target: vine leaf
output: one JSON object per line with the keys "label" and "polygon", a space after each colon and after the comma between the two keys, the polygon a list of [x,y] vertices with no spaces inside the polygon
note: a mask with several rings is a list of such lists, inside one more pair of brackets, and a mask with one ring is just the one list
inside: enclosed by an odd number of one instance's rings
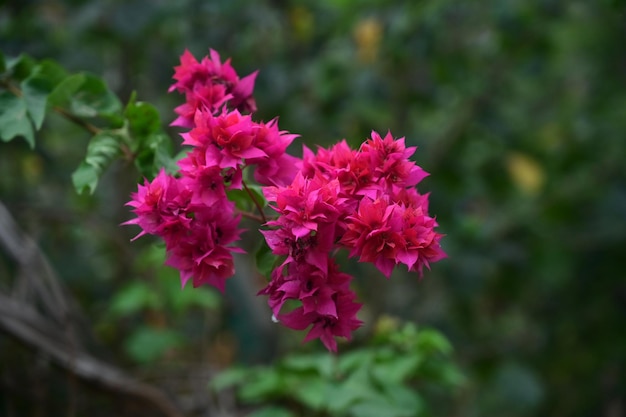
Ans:
{"label": "vine leaf", "polygon": [[134,92],[128,103],[124,112],[127,124],[129,134],[132,139],[130,142],[131,150],[136,153],[135,164],[140,173],[147,178],[154,178],[157,174],[159,170],[163,167],[169,172],[175,172],[177,169],[176,161],[173,155],[173,148],[171,140],[164,130],[158,110],[152,105],[148,103],[135,100]]}
{"label": "vine leaf", "polygon": [[31,74],[20,83],[21,91],[26,103],[29,115],[36,130],[41,129],[46,113],[49,94],[55,89],[55,87],[59,84],[67,77],[67,73],[61,66],[54,62],[49,60],[43,60],[34,67]]}
{"label": "vine leaf", "polygon": [[48,95],[52,89],[50,82],[44,77],[36,75],[32,75],[21,83],[21,89],[29,115],[36,130],[40,129],[43,123],[45,117],[47,100]]}
{"label": "vine leaf", "polygon": [[51,93],[49,97],[50,104],[65,109],[76,116],[90,118],[97,117],[112,118],[119,117],[122,107],[120,100],[107,86],[103,80],[92,74],[84,72],[72,75],[61,81]]}
{"label": "vine leaf", "polygon": [[86,190],[90,193],[94,193],[100,177],[106,168],[122,153],[120,144],[123,139],[122,135],[114,131],[102,131],[91,138],[87,148],[86,157],[72,175],[72,180],[76,191],[80,194]]}
{"label": "vine leaf", "polygon": [[33,127],[28,117],[28,108],[26,102],[23,97],[19,97],[7,91],[0,92],[0,139],[6,143],[17,137],[23,137],[32,149],[35,143]]}
{"label": "vine leaf", "polygon": [[269,281],[272,272],[275,266],[277,258],[272,252],[270,248],[264,238],[255,253],[255,260],[257,271],[264,277]]}

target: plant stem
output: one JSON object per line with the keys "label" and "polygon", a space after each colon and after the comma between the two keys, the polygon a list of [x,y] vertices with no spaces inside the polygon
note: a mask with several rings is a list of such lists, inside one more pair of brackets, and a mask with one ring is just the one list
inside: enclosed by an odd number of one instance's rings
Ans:
{"label": "plant stem", "polygon": [[254,220],[260,223],[265,223],[265,222],[264,218],[260,216],[249,212],[238,210],[238,211],[242,216],[243,217],[248,218],[252,220]]}
{"label": "plant stem", "polygon": [[54,107],[53,110],[72,122],[82,127],[94,135],[100,133],[101,129],[83,120],[71,113],[64,109],[60,107]]}
{"label": "plant stem", "polygon": [[265,215],[261,206],[248,187],[245,182],[242,179],[242,183],[245,190],[250,197],[259,212],[261,218],[263,223],[267,222]]}
{"label": "plant stem", "polygon": [[[94,135],[98,134],[101,130],[101,129],[81,119],[77,116],[60,107],[56,106],[52,109],[72,122],[82,127]],[[23,96],[22,90],[14,84],[7,80],[3,80],[0,84],[4,87],[15,96],[19,97]]]}
{"label": "plant stem", "polygon": [[13,94],[18,97],[22,97],[22,93],[20,89],[13,84],[8,81],[3,80],[2,82],[2,86],[6,88],[7,90]]}

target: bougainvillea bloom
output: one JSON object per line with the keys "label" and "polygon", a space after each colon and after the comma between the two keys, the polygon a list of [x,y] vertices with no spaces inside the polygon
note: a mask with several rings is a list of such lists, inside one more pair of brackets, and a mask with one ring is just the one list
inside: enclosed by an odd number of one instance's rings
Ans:
{"label": "bougainvillea bloom", "polygon": [[138,217],[123,223],[126,225],[135,224],[141,227],[142,231],[134,239],[146,234],[165,236],[173,235],[188,228],[191,221],[187,216],[187,211],[191,198],[191,192],[183,187],[177,179],[161,170],[152,182],[145,180],[144,185],[138,185],[138,192],[132,194],[132,200],[126,204],[133,207],[133,211]]}
{"label": "bougainvillea bloom", "polygon": [[422,267],[442,258],[445,256],[439,244],[441,235],[433,231],[437,224],[434,219],[424,214],[421,207],[408,207],[395,203],[390,203],[385,199],[371,200],[365,197],[362,201],[356,214],[347,218],[347,230],[340,243],[351,249],[350,256],[359,256],[360,262],[371,262],[388,278],[394,267],[400,263],[404,264],[411,270],[422,271]]}
{"label": "bougainvillea bloom", "polygon": [[334,297],[334,301],[336,308],[336,316],[330,315],[324,315],[314,311],[305,314],[304,307],[297,308],[289,313],[279,316],[279,320],[288,327],[297,330],[303,330],[312,325],[312,326],[304,340],[305,343],[319,337],[328,350],[335,352],[337,351],[337,344],[335,337],[342,337],[348,340],[351,340],[351,333],[362,325],[361,321],[357,319],[356,314],[360,309],[362,304],[354,302],[355,297],[352,292],[345,292],[339,293]]}
{"label": "bougainvillea bloom", "polygon": [[176,108],[176,112],[179,116],[171,125],[192,128],[196,110],[200,110],[215,113],[226,103],[232,108],[244,112],[256,112],[256,104],[252,94],[257,71],[241,79],[230,64],[230,59],[222,63],[219,54],[211,48],[210,57],[204,57],[199,63],[189,51],[185,51],[180,60],[181,64],[175,67],[175,73],[173,77],[176,81],[169,89],[170,92],[175,90],[185,95],[187,102]]}
{"label": "bougainvillea bloom", "polygon": [[[128,204],[137,217],[124,224],[140,226],[141,231],[135,238],[147,234],[159,236],[166,244],[166,264],[179,270],[182,286],[191,281],[194,287],[210,284],[223,292],[226,280],[235,274],[234,253],[244,252],[236,245],[242,232],[239,226],[242,216],[263,221],[262,234],[272,254],[279,258],[267,284],[258,294],[268,296],[268,304],[275,320],[294,330],[309,329],[304,342],[319,338],[329,351],[337,351],[337,337],[349,339],[362,322],[356,317],[361,305],[350,285],[354,278],[341,271],[333,258],[337,250],[344,249],[361,262],[370,262],[388,278],[400,263],[421,276],[424,268],[446,256],[440,245],[442,235],[436,232],[437,222],[428,212],[428,194],[419,193],[417,186],[428,174],[411,159],[416,147],[407,147],[404,138],[394,138],[390,132],[383,136],[373,131],[358,149],[352,149],[345,139],[328,148],[303,149],[302,159],[286,153],[297,135],[279,129],[277,119],[262,123],[253,119],[256,106],[252,93],[257,72],[240,79],[228,60],[222,62],[217,52],[210,49],[210,54],[199,61],[187,50],[183,54],[173,76],[175,83],[169,88],[184,95],[186,101],[174,110],[178,116],[172,124],[188,129],[181,134],[186,151],[178,162],[178,171],[173,175],[161,170],[155,178],[140,185]],[[262,198],[256,198],[247,184],[252,178],[263,187],[263,195],[275,215],[268,218],[264,212]],[[246,192],[259,213],[248,213],[238,198],[237,205],[229,199]]]}
{"label": "bougainvillea bloom", "polygon": [[[359,327],[362,323],[355,317],[362,304],[354,302],[356,295],[349,289],[349,284],[352,279],[350,275],[340,272],[332,258],[326,256],[325,261],[328,265],[322,270],[307,263],[297,263],[283,264],[274,270],[270,284],[258,293],[270,296],[268,302],[275,317],[286,326],[296,330],[302,330],[312,326],[304,342],[319,338],[329,350],[336,351],[337,347],[334,337],[338,336],[350,339],[352,331]],[[303,305],[287,313],[281,313],[282,308],[287,300],[299,300]]]}
{"label": "bougainvillea bloom", "polygon": [[194,120],[194,128],[189,132],[182,135],[184,139],[183,144],[197,147],[205,152],[205,161],[207,165],[217,166],[221,168],[235,168],[244,164],[246,160],[251,159],[268,158],[267,154],[256,146],[256,136],[257,124],[253,122],[250,115],[243,115],[236,110],[230,111],[224,109],[219,115],[215,116],[209,112],[197,111]]}
{"label": "bougainvillea bloom", "polygon": [[232,252],[244,252],[239,247],[231,247],[230,244],[238,240],[241,230],[237,229],[240,220],[240,216],[232,214],[234,208],[231,202],[229,210],[224,210],[222,206],[204,207],[195,212],[195,217],[187,234],[174,245],[169,244],[166,239],[166,245],[168,258],[166,264],[180,270],[183,287],[191,277],[195,288],[206,283],[211,285],[223,292],[226,279],[234,276],[234,265]]}
{"label": "bougainvillea bloom", "polygon": [[269,222],[268,225],[283,225],[280,222],[288,221],[295,237],[301,238],[318,231],[319,224],[335,224],[349,205],[348,199],[339,196],[340,187],[337,180],[328,181],[322,177],[305,178],[299,172],[288,187],[264,187],[264,193],[267,200],[276,204],[272,206],[282,217],[279,223]]}

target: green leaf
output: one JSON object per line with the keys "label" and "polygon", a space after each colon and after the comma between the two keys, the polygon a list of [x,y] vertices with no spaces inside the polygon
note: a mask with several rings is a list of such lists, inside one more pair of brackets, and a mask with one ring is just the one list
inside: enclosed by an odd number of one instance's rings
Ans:
{"label": "green leaf", "polygon": [[212,289],[200,287],[198,289],[188,286],[180,290],[168,293],[171,298],[172,306],[177,313],[182,313],[192,307],[198,307],[213,310],[218,309],[221,304],[222,297],[221,297]]}
{"label": "green leaf", "polygon": [[334,390],[330,390],[328,394],[327,403],[329,410],[336,412],[344,410],[350,405],[367,399],[381,396],[371,382],[369,376],[369,370],[366,364],[348,376],[345,380],[338,384]]}
{"label": "green leaf", "polygon": [[273,270],[277,260],[277,256],[273,254],[271,250],[263,238],[260,245],[255,254],[256,267],[258,272],[263,276],[268,279],[270,278],[272,270]]}
{"label": "green leaf", "polygon": [[32,75],[21,83],[21,88],[24,100],[27,106],[28,112],[36,130],[40,129],[45,118],[47,99],[48,95],[52,89],[52,84],[44,77],[36,75]]}
{"label": "green leaf", "polygon": [[150,138],[152,134],[161,131],[162,125],[158,110],[151,104],[143,102],[133,102],[128,103],[124,114],[129,123],[130,134],[139,138]]}
{"label": "green leaf", "polygon": [[245,402],[261,402],[279,394],[283,393],[285,388],[283,378],[279,375],[277,371],[271,368],[260,368],[257,371],[255,376],[247,381],[241,388],[238,393],[241,400]]}
{"label": "green leaf", "polygon": [[4,55],[0,50],[0,73],[4,73],[6,70],[6,64]]}
{"label": "green leaf", "polygon": [[418,415],[422,413],[425,407],[423,398],[416,390],[408,388],[406,385],[400,384],[387,384],[381,386],[387,398],[392,404],[405,410],[411,411],[408,415]]}
{"label": "green leaf", "polygon": [[6,68],[11,72],[11,78],[19,81],[23,80],[29,77],[33,71],[36,64],[34,60],[30,57],[24,54],[22,54],[17,57],[9,59],[5,61]]}
{"label": "green leaf", "polygon": [[172,174],[178,171],[179,168],[177,162],[185,156],[187,155],[187,150],[182,150],[178,155],[173,155],[173,146],[171,138],[164,133],[157,133],[151,136],[157,136],[159,140],[149,140],[150,145],[154,150],[154,155],[153,172],[157,173],[162,167],[167,172]]}
{"label": "green leaf", "polygon": [[466,382],[466,377],[456,365],[452,363],[446,363],[441,366],[439,374],[439,378],[441,382],[447,386],[454,387],[460,386]]}
{"label": "green leaf", "polygon": [[173,148],[171,139],[162,131],[158,131],[141,140],[137,140],[133,137],[131,141],[135,148],[139,147],[135,160],[135,164],[140,173],[145,177],[151,179],[155,177],[161,168],[165,168],[166,172],[173,173],[178,171],[177,158],[172,156]]}
{"label": "green leaf", "polygon": [[307,376],[299,375],[291,375],[291,378],[286,379],[286,384],[287,390],[286,394],[290,397],[294,398],[311,410],[319,411],[326,408],[326,400],[328,396],[328,392],[334,388],[329,382],[314,375]]}
{"label": "green leaf", "polygon": [[143,327],[132,334],[127,340],[124,347],[128,355],[138,362],[145,364],[153,362],[163,356],[168,350],[183,345],[183,338],[177,333],[172,330],[166,329],[159,329],[147,327]]}
{"label": "green leaf", "polygon": [[410,417],[419,416],[412,410],[408,410],[394,405],[383,399],[377,398],[373,398],[366,401],[360,402],[353,405],[349,408],[349,415],[355,417],[378,417],[382,416],[389,417]]}
{"label": "green leaf", "polygon": [[86,190],[91,194],[94,192],[99,180],[100,173],[92,166],[88,164],[84,161],[82,161],[77,169],[73,172],[72,177],[72,181],[75,189],[78,194],[82,194]]}
{"label": "green leaf", "polygon": [[338,367],[339,372],[343,374],[351,372],[361,367],[367,367],[373,361],[375,353],[371,349],[367,349],[363,348],[363,349],[354,350],[341,355],[339,358]]}
{"label": "green leaf", "polygon": [[140,173],[145,177],[151,179],[155,177],[163,167],[167,172],[172,173],[178,171],[177,158],[173,156],[173,147],[171,139],[164,131],[158,110],[152,104],[136,101],[136,93],[133,92],[125,109],[124,114],[130,138],[129,144],[131,149],[136,155],[134,162]]}
{"label": "green leaf", "polygon": [[335,358],[331,354],[325,353],[319,354],[308,354],[292,355],[287,357],[282,361],[281,365],[290,370],[297,371],[314,371],[321,376],[325,378],[330,378],[333,376],[335,368]]}
{"label": "green leaf", "polygon": [[85,82],[85,73],[78,73],[67,77],[58,83],[50,94],[48,99],[51,106],[55,106],[69,109],[72,97],[80,88]]}
{"label": "green leaf", "polygon": [[263,208],[267,206],[267,202],[261,190],[262,188],[261,186],[254,184],[246,184],[250,192],[250,194],[244,189],[232,189],[227,191],[227,195],[228,199],[234,202],[237,208],[243,211],[256,210],[256,206],[254,204],[250,196],[251,194],[254,198],[261,206]]}
{"label": "green leaf", "polygon": [[262,191],[263,186],[254,183],[250,184],[247,183],[246,185],[262,208],[266,207],[268,203]]}
{"label": "green leaf", "polygon": [[33,127],[27,115],[27,106],[23,97],[18,97],[6,91],[0,93],[0,139],[5,142],[10,141],[16,137],[23,137],[33,149],[35,144]]}
{"label": "green leaf", "polygon": [[88,146],[85,159],[78,168],[72,175],[72,181],[77,192],[82,193],[86,188],[90,194],[94,192],[100,177],[103,172],[117,156],[121,154],[120,144],[121,138],[118,133],[110,131],[103,131],[92,137]]}
{"label": "green leaf", "polygon": [[249,196],[245,190],[233,189],[229,189],[231,190],[227,190],[227,198],[235,203],[235,205],[239,210],[244,211],[248,211],[252,208],[252,203]]}
{"label": "green leaf", "polygon": [[247,416],[250,417],[295,417],[296,415],[289,410],[285,408],[276,406],[267,406],[255,411]]}
{"label": "green leaf", "polygon": [[413,354],[415,355],[405,356],[395,355],[391,360],[384,363],[377,363],[372,368],[372,376],[378,380],[382,384],[398,384],[415,373],[421,361],[420,356]]}
{"label": "green leaf", "polygon": [[103,80],[92,74],[88,73],[79,73],[66,78],[57,85],[50,95],[49,99],[51,105],[60,107],[79,117],[108,117],[113,116],[121,112],[122,106],[120,101],[114,93],[109,90],[106,84]]}
{"label": "green leaf", "polygon": [[237,385],[243,382],[250,377],[251,370],[244,368],[232,368],[223,371],[216,375],[212,379],[209,383],[209,388],[215,391],[220,391],[227,388]]}
{"label": "green leaf", "polygon": [[418,332],[417,342],[417,346],[418,350],[428,353],[437,352],[446,355],[450,354],[452,351],[452,346],[448,340],[439,332],[435,330],[429,329],[424,329]]}
{"label": "green leaf", "polygon": [[109,309],[109,313],[116,317],[121,317],[133,314],[148,308],[159,308],[161,304],[158,296],[154,290],[146,284],[141,282],[135,282],[122,289],[116,294],[111,302]]}
{"label": "green leaf", "polygon": [[56,62],[52,60],[46,59],[39,62],[39,64],[35,67],[33,71],[33,75],[39,77],[46,79],[50,84],[54,88],[64,80],[68,75],[66,70]]}

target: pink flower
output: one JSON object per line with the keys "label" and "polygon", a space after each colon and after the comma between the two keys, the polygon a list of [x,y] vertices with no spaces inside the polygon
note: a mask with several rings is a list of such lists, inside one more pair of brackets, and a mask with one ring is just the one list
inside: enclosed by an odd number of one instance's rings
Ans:
{"label": "pink flower", "polygon": [[193,221],[187,234],[176,242],[171,242],[166,239],[167,259],[166,264],[176,268],[180,271],[181,280],[183,287],[191,278],[195,287],[206,284],[212,285],[223,292],[226,279],[234,276],[233,252],[244,252],[239,248],[228,245],[238,240],[241,230],[237,229],[241,216],[233,216],[234,204],[227,205],[208,207],[204,206],[196,207]]}
{"label": "pink flower", "polygon": [[195,204],[202,204],[209,206],[223,203],[227,201],[227,196],[226,191],[230,189],[242,189],[242,172],[240,168],[227,168],[223,169],[218,166],[206,164],[206,152],[198,148],[193,148],[186,157],[177,162],[180,168],[179,173],[182,175],[180,181],[193,193],[192,202]]}
{"label": "pink flower", "polygon": [[340,141],[340,142],[328,149],[319,148],[316,154],[304,146],[303,153],[302,172],[305,177],[313,177],[317,174],[329,179],[336,179],[340,182],[341,192],[357,200],[364,196],[368,196],[374,200],[382,188],[375,182],[376,178],[372,175],[373,170],[368,156],[351,149],[345,140]]}
{"label": "pink flower", "polygon": [[292,223],[283,219],[278,219],[280,220],[268,222],[268,225],[274,226],[278,226],[278,228],[267,230],[260,230],[265,237],[266,241],[274,254],[280,256],[286,256],[284,264],[292,263],[305,264],[311,265],[326,273],[328,253],[330,252],[334,243],[335,229],[335,224],[321,224],[317,233],[300,238],[294,235]]}
{"label": "pink flower", "polygon": [[337,352],[337,343],[334,337],[343,337],[350,341],[351,337],[351,332],[361,326],[362,322],[356,318],[356,314],[363,304],[354,302],[354,293],[350,291],[344,291],[334,294],[333,301],[335,304],[336,316],[320,314],[316,311],[305,313],[304,307],[297,308],[289,313],[279,316],[279,320],[288,327],[297,330],[303,330],[312,325],[312,326],[304,340],[305,343],[319,337],[328,350]]}
{"label": "pink flower", "polygon": [[181,180],[193,194],[192,200],[194,204],[201,204],[209,206],[219,203],[227,199],[226,190],[222,173],[222,169],[216,166],[195,166],[187,168],[190,158],[178,162],[181,167],[181,172],[185,172],[186,175],[181,178]]}
{"label": "pink flower", "polygon": [[175,73],[173,77],[176,81],[169,89],[170,92],[175,90],[186,95],[186,103],[176,108],[176,112],[179,116],[172,124],[178,126],[191,128],[193,124],[193,118],[196,110],[207,111],[214,114],[227,102],[232,108],[251,113],[257,110],[252,94],[257,71],[241,79],[240,79],[230,63],[230,58],[222,64],[219,54],[211,48],[210,58],[205,56],[199,63],[187,49],[180,58],[181,65],[175,67]]}
{"label": "pink flower", "polygon": [[[355,294],[348,288],[352,277],[339,271],[335,262],[327,254],[325,260],[327,267],[322,270],[306,263],[301,264],[297,263],[284,264],[275,269],[272,274],[272,279],[268,286],[258,293],[269,296],[268,303],[275,316],[288,327],[298,330],[302,330],[313,324],[313,326],[304,341],[308,341],[319,337],[328,349],[336,351],[336,345],[335,336],[350,338],[352,331],[357,329],[362,323],[356,318],[356,314],[362,305],[354,302]],[[287,300],[299,300],[303,305],[286,314],[281,314],[281,309]]]}
{"label": "pink flower", "polygon": [[267,185],[286,186],[292,182],[299,168],[300,160],[286,153],[287,148],[298,135],[292,134],[286,131],[279,131],[276,118],[268,123],[258,123],[256,131],[255,146],[262,150],[266,156],[259,158],[247,158],[246,164],[256,164],[254,176],[256,181],[263,185]]}
{"label": "pink flower", "polygon": [[351,248],[350,256],[360,256],[359,262],[372,262],[388,278],[391,274],[392,270],[396,263],[395,260],[398,252],[404,244],[401,233],[402,229],[402,222],[401,207],[396,204],[390,204],[384,197],[373,201],[365,197],[360,203],[357,213],[346,218],[347,230],[339,243]]}
{"label": "pink flower", "polygon": [[412,147],[406,148],[404,138],[394,139],[390,132],[383,138],[376,132],[372,130],[371,137],[361,147],[360,152],[368,156],[370,164],[372,168],[374,176],[384,183],[388,189],[395,187],[403,188],[415,186],[424,178],[428,175],[424,170],[408,159],[415,151],[417,147]]}
{"label": "pink flower", "polygon": [[298,167],[301,161],[300,159],[291,155],[285,153],[277,157],[271,157],[258,162],[254,172],[254,178],[260,185],[286,186],[292,183],[293,180],[298,172]]}
{"label": "pink flower", "polygon": [[422,272],[422,267],[446,257],[439,244],[439,240],[443,236],[433,231],[437,224],[435,220],[427,215],[421,206],[406,206],[396,203],[390,203],[385,199],[381,198],[374,201],[364,197],[356,214],[347,218],[347,231],[339,242],[351,249],[350,256],[359,256],[361,262],[372,262],[386,277],[390,276],[394,266],[400,263],[407,265],[408,270]]}
{"label": "pink flower", "polygon": [[439,242],[443,235],[435,232],[434,229],[437,225],[435,219],[427,215],[421,206],[417,207],[407,207],[403,213],[403,225],[402,236],[404,243],[403,247],[399,250],[396,256],[397,261],[406,265],[410,271],[417,271],[422,275],[423,266],[429,267],[430,263],[443,259],[447,256],[442,249]]}
{"label": "pink flower", "polygon": [[186,102],[173,109],[178,116],[171,124],[171,126],[177,126],[185,128],[192,128],[194,124],[193,122],[196,111],[208,111],[212,113],[218,112],[227,102],[234,97],[230,94],[226,94],[226,88],[222,85],[216,84],[214,85],[200,86],[191,91],[186,93]]}
{"label": "pink flower", "polygon": [[314,232],[318,232],[318,227],[320,223],[335,224],[349,204],[347,199],[339,197],[339,184],[337,180],[328,181],[320,176],[312,178],[305,178],[298,172],[291,185],[284,187],[265,187],[263,191],[268,201],[276,203],[272,207],[281,215],[279,223],[269,221],[268,225],[284,226],[288,224],[296,238],[302,238]]}
{"label": "pink flower", "polygon": [[256,160],[260,158],[267,158],[267,154],[256,146],[256,133],[258,126],[249,115],[242,115],[236,110],[228,112],[225,108],[220,115],[215,116],[208,112],[198,111],[195,116],[195,127],[189,132],[182,135],[184,139],[183,145],[189,145],[199,148],[205,152],[205,165],[213,165],[222,168],[236,168],[245,164],[248,159]]}
{"label": "pink flower", "polygon": [[191,220],[188,216],[188,209],[191,199],[191,191],[185,188],[180,181],[168,174],[162,169],[152,182],[145,180],[144,185],[138,185],[138,192],[131,194],[132,200],[125,205],[134,207],[133,211],[138,217],[122,224],[126,225],[137,224],[143,229],[134,239],[146,234],[163,236],[175,235],[185,230],[189,227]]}

